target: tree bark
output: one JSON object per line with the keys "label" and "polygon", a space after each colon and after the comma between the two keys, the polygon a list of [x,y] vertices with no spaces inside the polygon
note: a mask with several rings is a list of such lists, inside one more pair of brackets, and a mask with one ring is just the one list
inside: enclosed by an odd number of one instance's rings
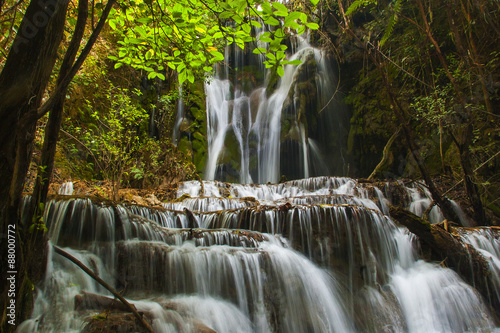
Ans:
{"label": "tree bark", "polygon": [[[64,108],[64,104],[67,86],[59,94],[54,107],[50,112],[48,121],[45,129],[45,133],[41,156],[41,160],[40,165],[42,166],[38,171],[35,186],[33,192],[33,201],[32,208],[34,217],[33,221],[40,222],[43,214],[53,170],[58,136],[61,125]],[[68,75],[75,60],[82,39],[84,34],[88,13],[88,0],[80,0],[78,8],[78,17],[74,32],[60,69],[57,81],[57,86],[61,85],[64,78]]]}
{"label": "tree bark", "polygon": [[[0,323],[0,332],[12,332],[16,327],[8,322],[11,318],[7,317],[7,302],[14,299],[16,303],[16,312],[14,321],[16,325],[29,316],[31,310],[32,284],[38,282],[44,274],[46,260],[42,260],[46,253],[46,237],[43,229],[35,229],[30,232],[21,224],[18,214],[22,196],[22,192],[30,161],[37,117],[32,118],[29,122],[20,122],[21,117],[36,113],[40,105],[57,57],[57,51],[63,37],[65,18],[69,0],[49,0],[45,1],[32,1],[28,6],[0,76],[0,127],[0,209],[0,235],[7,237],[9,227],[16,229],[16,237],[15,264],[12,268],[4,255],[0,263],[2,281],[6,281],[8,271],[15,271],[15,297],[8,297],[8,286],[3,284],[0,301],[3,307]],[[0,250],[3,255],[7,253],[7,241],[2,240]]]}
{"label": "tree bark", "polygon": [[372,180],[377,174],[381,168],[382,168],[389,158],[390,149],[393,143],[398,136],[401,130],[401,128],[397,128],[399,129],[395,132],[393,134],[388,141],[383,150],[383,156],[381,160],[375,168],[368,178],[368,180]]}

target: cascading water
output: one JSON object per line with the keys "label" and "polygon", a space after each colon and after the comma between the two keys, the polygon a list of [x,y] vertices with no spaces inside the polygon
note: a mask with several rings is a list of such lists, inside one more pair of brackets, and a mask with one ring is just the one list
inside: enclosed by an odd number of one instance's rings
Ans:
{"label": "cascading water", "polygon": [[[349,178],[319,177],[270,185],[241,185],[210,181],[185,183],[179,186],[177,203],[164,203],[165,210],[134,206],[110,206],[87,199],[68,198],[49,202],[44,218],[47,222],[51,241],[65,249],[118,289],[141,311],[146,312],[155,332],[199,332],[202,328],[219,332],[491,332],[496,330],[493,318],[479,294],[451,270],[419,259],[416,238],[405,229],[397,226],[383,210],[388,200],[379,189],[364,187]],[[105,309],[85,300],[85,308],[74,308],[75,299],[90,297],[108,297],[109,293],[60,255],[51,252],[46,278],[38,288],[33,317],[21,325],[19,332],[80,332],[88,320]],[[488,229],[478,231],[464,229],[463,238],[490,255],[492,278],[498,280],[498,238]],[[491,298],[498,297],[498,290],[491,290]]]}
{"label": "cascading water", "polygon": [[[328,169],[327,165],[339,165],[342,149],[342,129],[330,126],[342,126],[342,113],[338,103],[333,102],[332,94],[335,90],[334,73],[329,67],[327,58],[323,52],[310,46],[303,37],[296,37],[296,42],[289,60],[301,60],[302,64],[295,66],[289,65],[285,66],[283,77],[277,81],[276,88],[269,86],[274,81],[267,76],[267,82],[257,82],[249,89],[242,79],[249,75],[256,81],[255,74],[245,68],[249,65],[243,61],[246,55],[236,47],[226,52],[226,57],[233,67],[231,70],[240,74],[235,77],[230,74],[228,67],[221,68],[205,87],[207,99],[208,157],[205,170],[205,179],[215,179],[235,181],[242,183],[255,183],[277,182],[282,175],[291,178],[306,178],[310,176],[326,175],[333,171]],[[325,142],[336,145],[336,149],[331,148]],[[254,66],[254,71],[262,71],[258,66]],[[253,64],[263,61],[253,59]],[[329,150],[329,157],[324,153]]]}

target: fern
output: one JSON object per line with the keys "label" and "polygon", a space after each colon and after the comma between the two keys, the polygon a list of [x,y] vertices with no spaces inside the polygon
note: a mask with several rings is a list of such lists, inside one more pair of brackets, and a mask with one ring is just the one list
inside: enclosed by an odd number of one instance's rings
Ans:
{"label": "fern", "polygon": [[391,35],[398,20],[398,16],[401,12],[402,6],[402,0],[396,0],[396,1],[393,6],[393,9],[383,36],[380,42],[380,45],[383,46],[390,36]]}
{"label": "fern", "polygon": [[377,0],[356,0],[350,5],[345,14],[347,16],[351,15],[359,9],[360,7],[365,6],[369,4],[376,4],[377,2]]}

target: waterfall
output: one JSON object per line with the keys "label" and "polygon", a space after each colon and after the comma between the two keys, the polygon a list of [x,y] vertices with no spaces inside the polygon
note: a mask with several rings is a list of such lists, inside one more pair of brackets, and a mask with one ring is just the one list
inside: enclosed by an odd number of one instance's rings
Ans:
{"label": "waterfall", "polygon": [[[331,96],[335,90],[334,73],[330,68],[327,58],[323,52],[310,46],[304,37],[296,37],[292,55],[288,54],[288,60],[300,59],[303,63],[297,66],[285,65],[284,74],[273,87],[272,74],[266,73],[260,82],[255,73],[263,70],[260,66],[254,65],[251,70],[246,68],[263,60],[256,55],[251,57],[238,48],[226,48],[226,59],[234,68],[229,69],[229,65],[218,69],[215,75],[205,86],[207,105],[208,158],[205,170],[205,179],[212,180],[216,179],[235,181],[241,183],[255,183],[277,182],[283,174],[289,178],[307,178],[311,176],[326,175],[333,171],[328,169],[325,156],[330,144],[338,145],[335,151],[329,155],[337,157],[342,151],[339,142],[342,132],[331,127],[342,123],[339,109]],[[244,82],[250,75],[255,82],[251,88]]]}
{"label": "waterfall", "polygon": [[[385,212],[389,200],[380,189],[362,185],[351,178],[317,177],[276,184],[250,185],[203,181],[203,193],[199,182],[187,182],[179,185],[176,202],[163,203],[164,210],[130,205],[112,205],[83,198],[59,198],[48,203],[45,214],[51,242],[63,247],[127,297],[139,310],[148,314],[155,332],[198,332],[202,327],[220,332],[489,332],[497,330],[485,302],[473,287],[467,284],[452,270],[419,259],[418,240],[404,228],[397,226]],[[94,316],[104,309],[75,309],[75,301],[90,293],[108,297],[109,293],[63,257],[51,252],[46,277],[38,287],[33,317],[19,326],[19,332],[80,332]],[[499,257],[498,235],[494,229],[463,229],[460,237],[489,257],[492,285],[490,300],[498,299]],[[123,320],[120,314],[112,311],[114,320]]]}

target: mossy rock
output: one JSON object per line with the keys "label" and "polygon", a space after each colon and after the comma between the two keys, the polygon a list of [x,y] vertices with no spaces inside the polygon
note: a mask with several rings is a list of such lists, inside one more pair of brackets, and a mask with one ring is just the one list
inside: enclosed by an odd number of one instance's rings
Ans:
{"label": "mossy rock", "polygon": [[[237,164],[239,164],[241,160],[241,153],[239,144],[234,131],[231,129],[227,131],[226,136],[224,142],[224,146],[220,155],[218,159],[218,164],[222,164],[231,163],[234,168],[235,165],[234,161],[237,161]],[[235,169],[239,170],[239,166]]]}
{"label": "mossy rock", "polygon": [[203,108],[203,110],[197,107],[191,107],[190,109],[191,113],[195,119],[200,121],[204,121],[206,117],[206,112]]}
{"label": "mossy rock", "polygon": [[131,313],[108,313],[104,312],[88,319],[88,323],[81,332],[85,333],[108,332],[115,333],[142,332],[149,332]]}
{"label": "mossy rock", "polygon": [[193,136],[196,140],[203,142],[207,141],[206,140],[204,135],[198,131],[194,133]]}
{"label": "mossy rock", "polygon": [[198,173],[202,174],[205,169],[207,157],[207,155],[203,153],[204,154],[199,154],[199,153],[194,155],[194,160],[193,162],[195,166]]}
{"label": "mossy rock", "polygon": [[193,150],[193,146],[191,142],[187,137],[182,137],[179,142],[178,145],[178,150],[189,155],[191,155],[191,154]]}

